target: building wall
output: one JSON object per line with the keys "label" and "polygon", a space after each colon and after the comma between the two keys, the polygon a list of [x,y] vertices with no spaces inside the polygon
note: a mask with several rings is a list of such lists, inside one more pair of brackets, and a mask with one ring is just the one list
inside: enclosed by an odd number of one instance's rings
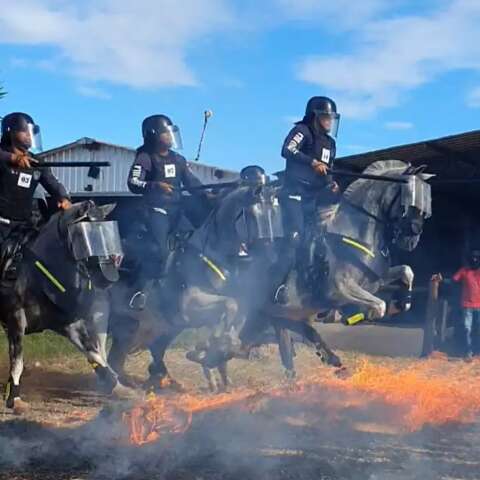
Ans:
{"label": "building wall", "polygon": [[[83,139],[70,145],[45,152],[41,155],[46,162],[107,161],[111,163],[110,167],[101,168],[98,179],[88,177],[89,169],[85,167],[69,168],[54,168],[53,170],[58,179],[62,182],[70,193],[75,196],[84,196],[115,195],[120,196],[131,195],[127,187],[127,180],[129,171],[135,156],[135,150],[123,147],[97,142],[92,139]],[[231,181],[237,178],[239,173],[197,163],[191,161],[190,166],[195,175],[204,183],[213,183]]]}

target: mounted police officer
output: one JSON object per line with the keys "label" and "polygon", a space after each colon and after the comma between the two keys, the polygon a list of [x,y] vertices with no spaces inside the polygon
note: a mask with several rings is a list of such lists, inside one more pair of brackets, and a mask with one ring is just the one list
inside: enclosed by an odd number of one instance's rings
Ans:
{"label": "mounted police officer", "polygon": [[28,114],[16,112],[7,115],[2,119],[0,145],[0,243],[4,242],[9,236],[13,229],[22,225],[29,225],[32,220],[33,200],[35,191],[38,184],[42,185],[45,189],[56,201],[59,208],[68,209],[71,205],[68,193],[63,185],[58,181],[49,168],[35,168],[42,160],[35,158],[34,154],[41,151],[41,141],[40,128]]}
{"label": "mounted police officer", "polygon": [[[285,213],[285,223],[290,235],[290,240],[295,245],[305,245],[308,222],[316,221],[316,214],[320,215],[320,221],[323,225],[332,214],[334,205],[337,201],[339,189],[337,184],[329,173],[334,164],[336,153],[336,137],[340,119],[335,102],[330,98],[322,96],[311,97],[307,104],[304,118],[295,124],[285,140],[282,149],[282,155],[286,160],[282,206]],[[323,239],[319,240],[313,252],[302,251],[301,255],[315,255],[315,262],[324,261],[324,252]],[[314,258],[306,259],[307,265],[312,263]],[[282,285],[275,297],[282,291]]]}
{"label": "mounted police officer", "polygon": [[175,229],[182,214],[182,187],[190,188],[202,186],[198,178],[193,174],[185,158],[175,151],[182,148],[182,142],[179,128],[165,115],[154,115],[146,118],[142,124],[142,131],[144,143],[137,151],[136,157],[129,174],[128,181],[128,187],[132,193],[143,195],[147,214],[147,225],[155,241],[159,251],[158,263],[150,262],[143,266],[140,282],[140,289],[131,299],[130,306],[135,309],[141,309],[145,307],[146,297],[143,289],[148,279],[153,278],[161,278],[164,274],[165,264],[168,254],[168,237]]}

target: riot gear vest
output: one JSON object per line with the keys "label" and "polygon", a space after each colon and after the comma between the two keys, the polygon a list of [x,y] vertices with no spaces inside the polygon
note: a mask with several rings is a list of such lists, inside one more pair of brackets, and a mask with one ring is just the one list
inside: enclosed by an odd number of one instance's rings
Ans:
{"label": "riot gear vest", "polygon": [[324,187],[331,181],[331,177],[318,175],[314,170],[311,163],[315,159],[323,163],[329,167],[332,167],[336,156],[336,145],[335,140],[326,133],[316,132],[304,123],[300,122],[289,132],[282,149],[282,156],[286,159],[285,184],[288,190],[302,192],[309,189],[316,189]]}
{"label": "riot gear vest", "polygon": [[[136,158],[131,168],[128,180],[128,186],[131,192],[144,195],[147,205],[154,207],[163,207],[178,203],[181,199],[181,187],[196,187],[202,184],[191,171],[185,158],[174,151],[170,150],[165,157],[156,153],[147,152],[144,148],[138,149]],[[162,182],[170,184],[173,188],[173,192],[170,195],[154,185],[158,182]]]}
{"label": "riot gear vest", "polygon": [[13,221],[25,222],[30,220],[32,214],[34,193],[39,183],[57,200],[65,199],[69,197],[64,187],[58,181],[49,168],[41,169],[29,168],[31,169],[18,169],[3,159],[11,156],[5,155],[6,151],[2,151],[4,155],[0,155],[0,216]]}

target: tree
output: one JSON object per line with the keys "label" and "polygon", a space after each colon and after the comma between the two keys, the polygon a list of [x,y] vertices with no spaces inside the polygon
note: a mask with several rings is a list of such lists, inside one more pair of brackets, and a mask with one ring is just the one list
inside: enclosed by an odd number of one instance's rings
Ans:
{"label": "tree", "polygon": [[3,86],[0,85],[0,99],[4,97],[7,93],[4,89]]}

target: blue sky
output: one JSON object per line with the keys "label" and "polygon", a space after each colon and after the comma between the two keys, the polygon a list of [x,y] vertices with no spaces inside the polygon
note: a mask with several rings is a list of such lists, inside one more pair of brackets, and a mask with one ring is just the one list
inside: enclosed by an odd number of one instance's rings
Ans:
{"label": "blue sky", "polygon": [[205,108],[215,111],[207,133],[202,161],[234,169],[253,163],[262,164],[269,172],[284,167],[278,151],[295,118],[301,117],[306,102],[311,95],[329,95],[336,99],[342,117],[338,141],[339,153],[345,155],[479,128],[480,98],[480,6],[479,0],[335,0],[72,0],[18,0],[0,11],[0,79],[9,93],[0,103],[0,115],[12,110],[29,111],[42,126],[44,146],[53,147],[86,136],[133,147],[141,143],[140,124],[145,116],[155,113],[168,113],[182,129],[187,158],[195,156]]}

